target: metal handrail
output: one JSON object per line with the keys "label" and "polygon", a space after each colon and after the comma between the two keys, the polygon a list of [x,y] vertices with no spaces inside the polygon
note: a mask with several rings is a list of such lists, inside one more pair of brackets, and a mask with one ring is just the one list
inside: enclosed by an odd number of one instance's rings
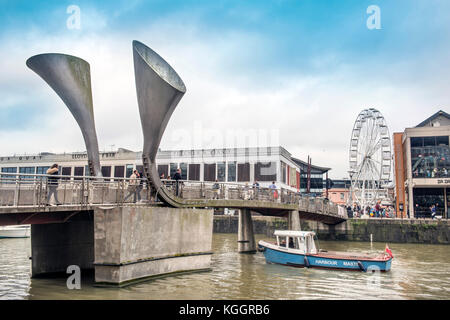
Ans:
{"label": "metal handrail", "polygon": [[[57,198],[65,205],[77,205],[86,206],[96,204],[121,205],[133,203],[141,198],[144,203],[154,203],[159,202],[156,197],[151,198],[151,191],[145,178],[101,177],[14,173],[2,173],[0,175],[0,206],[31,206],[44,207],[49,204],[49,195],[57,194]],[[257,187],[247,183],[185,180],[174,180],[162,179],[163,184],[167,190],[175,195],[178,187],[178,196],[185,199],[194,200],[234,200],[272,202],[298,205],[299,210],[310,212],[320,212],[326,214],[338,215],[338,210],[336,205],[320,197],[310,197],[288,189],[280,187],[273,189],[261,186]],[[131,180],[137,180],[138,184],[130,184]],[[59,179],[55,184],[51,183],[54,178]]]}

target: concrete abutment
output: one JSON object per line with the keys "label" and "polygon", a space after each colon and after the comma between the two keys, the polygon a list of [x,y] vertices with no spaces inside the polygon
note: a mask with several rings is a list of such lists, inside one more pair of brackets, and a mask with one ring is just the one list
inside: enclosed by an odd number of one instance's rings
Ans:
{"label": "concrete abutment", "polygon": [[96,285],[122,286],[154,277],[178,273],[210,270],[212,251],[213,209],[182,209],[158,207],[123,206],[125,207],[98,208],[88,215],[82,215],[77,220],[54,224],[32,225],[32,276],[54,273],[65,273],[69,265],[76,265],[83,269],[94,269]]}

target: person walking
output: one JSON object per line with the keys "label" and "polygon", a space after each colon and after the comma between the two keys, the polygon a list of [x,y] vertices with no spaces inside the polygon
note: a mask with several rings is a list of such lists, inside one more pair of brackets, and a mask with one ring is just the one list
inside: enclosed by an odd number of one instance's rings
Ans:
{"label": "person walking", "polygon": [[181,180],[182,179],[181,174],[181,170],[182,169],[178,168],[173,176],[173,178],[176,182],[176,195],[177,197],[180,195],[181,187],[180,189],[180,184],[179,180]]}
{"label": "person walking", "polygon": [[272,192],[272,196],[275,201],[278,199],[277,185],[276,187],[275,182],[276,181],[272,181],[272,183],[269,187],[269,188]]}
{"label": "person walking", "polygon": [[217,179],[216,179],[214,184],[212,188],[213,190],[213,199],[219,199],[220,191],[220,186]]}
{"label": "person walking", "polygon": [[434,205],[433,204],[430,208],[431,214],[431,218],[434,219],[436,215],[436,206]]}
{"label": "person walking", "polygon": [[[57,190],[59,181],[59,177],[48,177],[47,182],[48,188],[47,201],[47,205],[51,205],[50,200],[52,195],[53,195],[57,206],[61,204],[58,199],[57,194]],[[59,174],[58,164],[54,164],[47,170],[46,174],[55,176]]]}
{"label": "person walking", "polygon": [[137,181],[138,179],[137,188],[137,201],[140,202],[141,200],[141,191],[143,190],[143,186],[144,182],[143,175],[140,171],[139,173],[136,169]]}
{"label": "person walking", "polygon": [[252,186],[253,188],[251,196],[251,199],[255,199],[258,198],[259,190],[260,186],[257,180],[255,180]]}
{"label": "person walking", "polygon": [[124,203],[131,195],[135,195],[134,196],[133,202],[136,203],[138,191],[139,182],[138,177],[139,174],[137,170],[134,170],[130,178],[128,189],[129,193],[124,199]]}

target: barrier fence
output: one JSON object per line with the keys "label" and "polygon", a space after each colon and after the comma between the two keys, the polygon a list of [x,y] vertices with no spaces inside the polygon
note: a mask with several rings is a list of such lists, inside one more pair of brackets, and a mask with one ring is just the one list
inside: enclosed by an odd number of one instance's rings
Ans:
{"label": "barrier fence", "polygon": [[[121,205],[129,203],[159,203],[158,199],[151,195],[146,179],[116,178],[107,178],[87,176],[71,176],[38,174],[0,173],[0,206],[35,206],[40,207],[50,205],[96,205],[100,204],[111,205]],[[297,204],[300,211],[341,215],[336,205],[323,198],[306,196],[284,188],[273,189],[245,184],[225,182],[208,182],[181,180],[162,180],[164,186],[172,195],[191,200],[201,199],[210,200],[232,200],[272,202],[283,204]]]}

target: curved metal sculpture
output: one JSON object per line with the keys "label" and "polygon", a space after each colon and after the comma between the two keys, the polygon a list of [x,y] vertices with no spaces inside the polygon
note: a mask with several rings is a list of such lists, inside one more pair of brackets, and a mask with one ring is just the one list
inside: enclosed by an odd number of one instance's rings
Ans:
{"label": "curved metal sculpture", "polygon": [[63,54],[50,53],[48,54],[40,54],[29,58],[26,62],[27,66],[39,75],[43,80],[47,82],[63,101],[71,112],[78,124],[82,132],[87,151],[89,168],[91,176],[102,176],[100,164],[98,144],[94,120],[91,84],[90,69],[89,63],[77,57]]}
{"label": "curved metal sculpture", "polygon": [[186,88],[182,80],[172,67],[162,58],[155,52],[143,44],[137,41],[133,41],[133,53],[137,96],[144,139],[143,154],[142,153],[144,174],[147,178],[151,186],[157,193],[161,200],[172,206],[181,206],[185,201],[178,197],[173,196],[166,190],[161,181],[157,171],[155,159],[161,139],[170,118],[178,103],[186,92]]}

